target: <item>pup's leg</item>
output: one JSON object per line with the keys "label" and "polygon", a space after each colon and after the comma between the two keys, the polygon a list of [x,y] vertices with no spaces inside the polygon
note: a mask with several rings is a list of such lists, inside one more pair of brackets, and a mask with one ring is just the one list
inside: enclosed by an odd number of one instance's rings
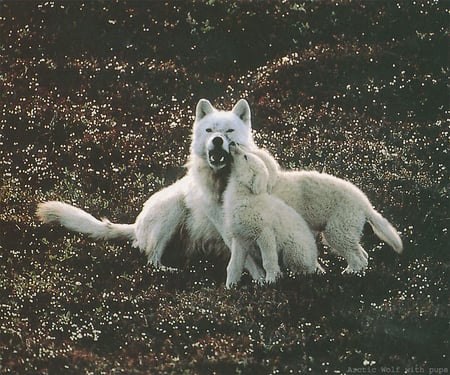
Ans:
{"label": "pup's leg", "polygon": [[226,287],[229,288],[239,282],[241,278],[246,261],[247,255],[247,251],[246,246],[242,244],[236,238],[232,238],[231,245],[231,257],[227,267],[227,272]]}
{"label": "pup's leg", "polygon": [[342,220],[338,221],[334,220],[335,221],[329,221],[323,235],[328,245],[335,251],[346,259],[348,265],[344,272],[347,273],[355,273],[362,272],[367,268],[368,262],[368,253],[363,249],[359,243],[363,224],[361,224],[361,220],[355,220],[352,226],[349,221],[343,222]]}
{"label": "pup's leg", "polygon": [[351,256],[347,259],[348,265],[344,271],[342,272],[345,273],[358,273],[362,272],[367,268],[368,260],[368,256],[367,252],[363,249],[361,245],[358,244],[355,250],[356,250],[353,254],[353,256]]}
{"label": "pup's leg", "polygon": [[280,257],[281,255],[285,266],[295,273],[306,274],[311,274],[321,269],[320,265],[318,262],[318,251],[315,239],[307,227],[305,222],[305,228],[294,233],[292,233],[288,240],[284,241],[281,247]]}
{"label": "pup's leg", "polygon": [[274,231],[265,229],[267,230],[263,230],[260,236],[256,241],[259,247],[260,248],[263,266],[266,272],[266,282],[271,283],[275,282],[277,278],[281,275],[281,273],[278,261],[278,257],[276,240]]}
{"label": "pup's leg", "polygon": [[263,282],[265,278],[265,273],[263,269],[259,266],[251,254],[249,254],[246,259],[245,264],[245,268],[250,274],[253,280],[260,282]]}
{"label": "pup's leg", "polygon": [[[245,268],[249,273],[253,280],[258,281],[258,282],[264,280],[265,274],[264,270],[261,267],[255,260],[251,252],[249,253],[247,248],[246,250],[247,254],[245,261]],[[231,251],[232,247],[232,239],[226,232],[222,232],[221,235],[226,245]]]}

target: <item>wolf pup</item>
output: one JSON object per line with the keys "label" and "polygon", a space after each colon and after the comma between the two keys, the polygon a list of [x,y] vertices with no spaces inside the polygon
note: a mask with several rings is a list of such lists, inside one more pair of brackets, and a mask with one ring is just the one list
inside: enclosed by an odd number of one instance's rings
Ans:
{"label": "wolf pup", "polygon": [[283,264],[293,271],[303,273],[312,273],[316,270],[318,253],[314,236],[303,218],[293,209],[277,197],[268,193],[268,187],[276,183],[277,174],[272,172],[277,169],[277,164],[271,163],[271,174],[260,156],[262,152],[253,153],[238,146],[231,147],[233,160],[230,178],[224,194],[223,212],[224,216],[225,233],[231,238],[231,258],[228,264],[226,286],[230,287],[239,281],[250,249],[256,244],[261,252],[262,264],[266,273],[265,282],[273,283],[280,274],[278,255],[282,257]]}
{"label": "wolf pup", "polygon": [[313,171],[280,171],[277,182],[272,193],[285,201],[305,219],[311,230],[322,233],[323,240],[335,252],[345,258],[348,264],[343,273],[356,273],[364,271],[368,264],[368,254],[359,243],[365,222],[368,221],[377,236],[388,244],[399,254],[403,251],[402,241],[395,229],[381,214],[374,209],[366,195],[353,184],[344,180],[325,173],[320,173]]}

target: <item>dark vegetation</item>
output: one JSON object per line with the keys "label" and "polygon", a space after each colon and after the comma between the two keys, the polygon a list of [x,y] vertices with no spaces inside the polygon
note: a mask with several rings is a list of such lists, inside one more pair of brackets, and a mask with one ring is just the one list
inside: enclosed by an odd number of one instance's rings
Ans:
{"label": "dark vegetation", "polygon": [[[384,366],[399,373],[448,367],[449,137],[447,120],[448,90],[448,1],[309,2],[209,1],[185,2],[111,2],[44,2],[0,1],[0,373],[35,374],[122,373],[181,374],[351,373],[371,370],[381,373]],[[350,180],[363,189],[378,209],[402,232],[406,253],[398,257],[367,228],[362,243],[372,257],[365,277],[340,275],[344,264],[322,247],[326,276],[286,277],[274,286],[257,286],[247,279],[239,289],[228,291],[223,288],[225,264],[204,258],[172,274],[156,270],[128,243],[103,243],[37,223],[34,214],[37,202],[52,199],[65,200],[117,222],[133,222],[146,198],[184,173],[195,103],[204,96],[220,108],[229,109],[238,98],[246,97],[252,107],[256,141],[274,153],[284,167],[322,170]]]}

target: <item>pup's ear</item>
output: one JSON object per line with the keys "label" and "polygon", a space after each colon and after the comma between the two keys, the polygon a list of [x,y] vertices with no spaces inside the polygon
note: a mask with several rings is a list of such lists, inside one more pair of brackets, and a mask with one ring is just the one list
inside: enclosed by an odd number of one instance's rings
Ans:
{"label": "pup's ear", "polygon": [[206,99],[200,99],[196,107],[196,117],[195,121],[199,121],[207,115],[215,111],[215,110],[211,103]]}
{"label": "pup's ear", "polygon": [[240,118],[247,126],[251,127],[251,115],[250,108],[248,102],[244,99],[240,99],[235,105],[232,110],[232,112]]}

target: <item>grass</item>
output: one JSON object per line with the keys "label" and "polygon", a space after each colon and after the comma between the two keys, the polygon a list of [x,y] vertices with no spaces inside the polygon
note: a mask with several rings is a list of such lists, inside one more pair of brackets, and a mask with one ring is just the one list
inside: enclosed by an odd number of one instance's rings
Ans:
{"label": "grass", "polygon": [[[21,3],[5,1],[0,4],[0,106],[0,373],[101,374],[113,373],[191,374],[381,373],[448,372],[448,259],[449,181],[448,170],[447,87],[448,5],[444,2],[317,2],[294,5],[289,2],[131,2],[116,4],[105,2],[34,3],[24,9]],[[224,289],[225,267],[223,259],[200,258],[171,273],[155,269],[128,243],[97,243],[61,228],[38,225],[34,213],[37,203],[49,199],[65,200],[117,222],[132,222],[149,196],[183,175],[195,105],[200,97],[207,97],[218,107],[228,109],[242,96],[250,101],[256,142],[270,150],[285,168],[323,170],[354,182],[401,232],[406,252],[398,257],[367,228],[362,241],[370,256],[368,272],[362,277],[341,275],[345,263],[321,245],[322,261],[328,272],[322,276],[287,276],[271,287],[253,284],[247,276],[239,289]]]}

